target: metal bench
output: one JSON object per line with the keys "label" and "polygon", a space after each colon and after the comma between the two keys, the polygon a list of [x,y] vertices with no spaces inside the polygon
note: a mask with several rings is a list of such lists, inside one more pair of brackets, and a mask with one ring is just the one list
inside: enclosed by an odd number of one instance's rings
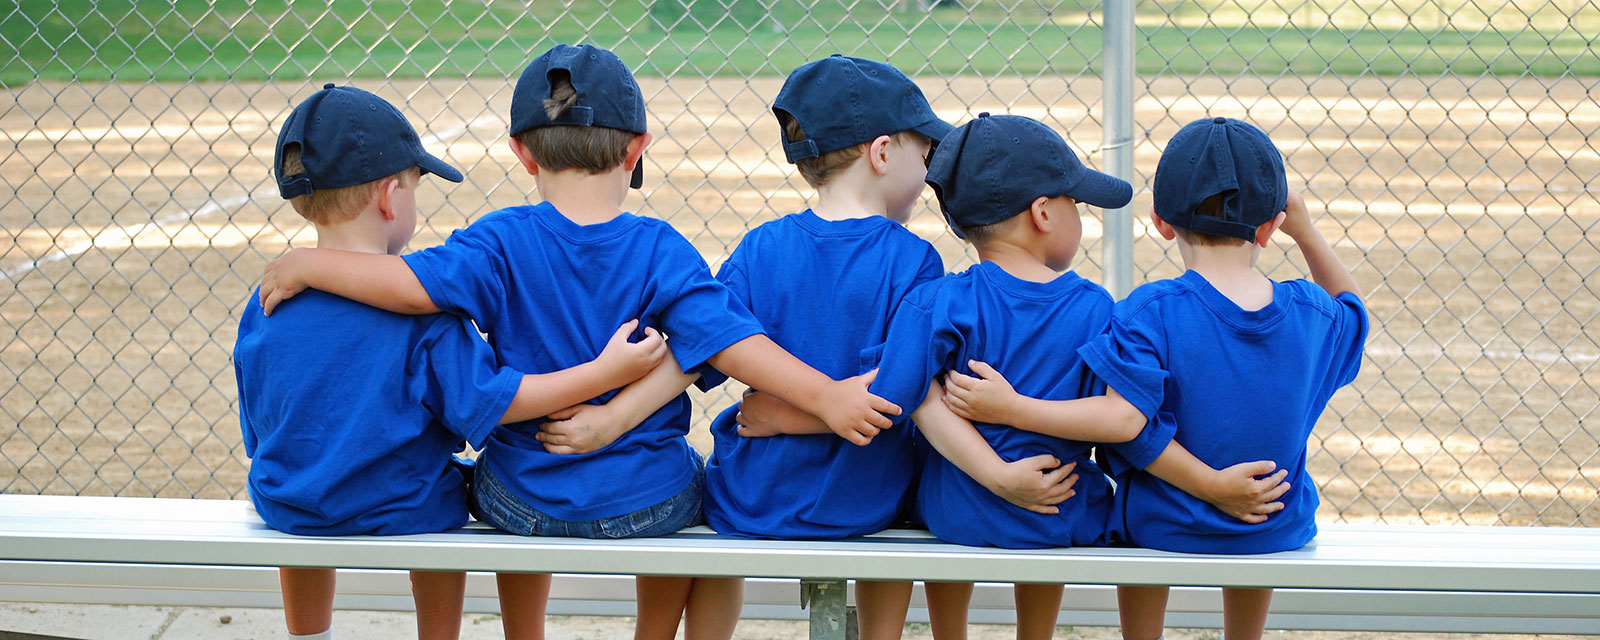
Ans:
{"label": "metal bench", "polygon": [[[1297,551],[1249,556],[1186,555],[1130,548],[1086,548],[1021,551],[953,546],[916,531],[894,531],[850,541],[773,541],[726,538],[701,527],[663,538],[616,540],[515,537],[478,524],[447,533],[390,537],[297,537],[270,530],[244,501],[0,495],[0,594],[47,588],[55,581],[133,564],[165,566],[149,576],[170,576],[174,567],[331,567],[384,570],[520,571],[594,575],[689,575],[797,579],[809,606],[813,638],[845,638],[846,579],[1067,583],[1071,585],[1162,584],[1226,587],[1274,586],[1283,590],[1269,625],[1275,628],[1309,628],[1566,633],[1600,633],[1600,530],[1520,527],[1326,526],[1313,544]],[[1092,586],[1095,620],[1078,624],[1105,624],[1107,586]],[[754,588],[758,598],[772,598],[773,588]],[[1178,592],[1173,606],[1183,608],[1187,594]],[[998,599],[980,594],[979,604]]]}

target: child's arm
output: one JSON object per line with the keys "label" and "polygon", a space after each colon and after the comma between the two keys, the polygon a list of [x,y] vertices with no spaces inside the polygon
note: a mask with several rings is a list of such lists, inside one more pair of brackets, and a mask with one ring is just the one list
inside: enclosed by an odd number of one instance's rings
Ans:
{"label": "child's arm", "polygon": [[892,423],[884,414],[900,415],[901,408],[870,393],[859,385],[848,380],[834,381],[793,356],[761,333],[735,343],[710,358],[708,362],[722,372],[752,387],[768,393],[822,419],[834,433],[858,445],[865,445],[881,430],[891,427]]}
{"label": "child's arm", "polygon": [[986,363],[970,360],[968,366],[982,378],[976,378],[952,371],[946,377],[946,403],[956,415],[971,421],[1006,425],[1055,437],[1086,442],[1120,443],[1135,439],[1147,421],[1139,410],[1108,387],[1105,396],[1094,396],[1062,401],[1047,401],[1020,395],[1001,374]]}
{"label": "child's arm", "polygon": [[1286,218],[1280,229],[1295,241],[1306,261],[1313,280],[1333,297],[1348,291],[1360,296],[1360,290],[1353,277],[1324,237],[1313,225],[1302,196],[1295,192],[1289,192],[1285,210]]}
{"label": "child's arm", "polygon": [[1169,442],[1163,451],[1145,470],[1158,478],[1210,504],[1231,516],[1247,523],[1265,523],[1269,515],[1284,509],[1283,503],[1276,501],[1292,487],[1286,480],[1287,470],[1279,470],[1273,474],[1276,464],[1269,460],[1241,463],[1218,471],[1197,458],[1174,440]]}
{"label": "child's arm", "polygon": [[[746,437],[768,437],[778,435],[795,435],[832,434],[832,430],[819,418],[803,411],[772,395],[749,387],[744,393],[735,417],[739,435]],[[859,384],[868,389],[878,373],[875,369],[864,374],[845,380]]]}
{"label": "child's arm", "polygon": [[270,315],[277,305],[308,288],[313,288],[395,313],[412,314],[436,313],[440,311],[412,270],[400,256],[372,254],[328,249],[295,249],[267,264],[260,288],[260,299],[264,314]]}
{"label": "child's arm", "polygon": [[514,399],[498,423],[503,424],[534,419],[587,400],[640,379],[661,366],[664,359],[670,358],[670,353],[661,335],[652,328],[645,328],[645,337],[637,343],[629,342],[629,337],[640,322],[633,319],[619,327],[598,356],[592,361],[550,373],[524,375]]}
{"label": "child's arm", "polygon": [[553,421],[541,425],[537,439],[543,443],[547,452],[555,454],[575,454],[588,453],[605,447],[648,418],[663,406],[677,398],[700,376],[696,373],[684,374],[669,349],[663,360],[646,376],[625,388],[604,405],[580,404],[550,414]]}
{"label": "child's arm", "polygon": [[1019,507],[1042,514],[1060,513],[1057,504],[1075,495],[1073,487],[1078,478],[1073,472],[1076,463],[1064,465],[1052,455],[1044,454],[1009,463],[1000,458],[971,424],[952,413],[946,406],[938,382],[932,382],[923,403],[912,415],[917,427],[940,454],[991,492]]}

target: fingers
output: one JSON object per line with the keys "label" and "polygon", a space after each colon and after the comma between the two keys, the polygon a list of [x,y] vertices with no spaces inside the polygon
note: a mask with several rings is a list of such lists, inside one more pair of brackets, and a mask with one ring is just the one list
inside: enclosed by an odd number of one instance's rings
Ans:
{"label": "fingers", "polygon": [[1246,463],[1240,463],[1239,469],[1252,477],[1257,477],[1266,475],[1272,473],[1276,468],[1275,462],[1271,460],[1262,460]]}
{"label": "fingers", "polygon": [[[872,432],[869,436],[875,436],[879,431],[891,428],[894,424],[889,418],[879,413],[874,412],[869,414],[866,418],[867,426]],[[859,426],[856,430],[863,431]]]}
{"label": "fingers", "polygon": [[873,394],[872,399],[871,408],[882,414],[890,416],[898,416],[902,414],[902,409],[897,405],[887,400]]}
{"label": "fingers", "polygon": [[857,377],[862,383],[862,384],[869,387],[875,380],[879,370],[875,368]]}
{"label": "fingers", "polygon": [[610,341],[625,341],[633,332],[637,327],[639,323],[639,319],[633,319],[622,324],[613,334]]}
{"label": "fingers", "polygon": [[273,288],[270,292],[265,288],[263,288],[261,294],[263,296],[261,302],[263,310],[263,315],[269,316],[280,301],[281,297],[277,288]]}
{"label": "fingers", "polygon": [[1263,487],[1271,487],[1259,496],[1262,501],[1274,501],[1286,494],[1292,488],[1290,483],[1284,481],[1288,472],[1285,470],[1268,478],[1258,481]]}
{"label": "fingers", "polygon": [[1050,454],[1041,454],[1025,458],[1017,461],[1018,464],[1026,468],[1030,468],[1037,471],[1043,472],[1047,470],[1057,469],[1061,467],[1059,459]]}
{"label": "fingers", "polygon": [[989,364],[975,360],[968,360],[969,367],[982,378],[986,380],[1004,380],[1003,376]]}
{"label": "fingers", "polygon": [[947,373],[946,378],[946,389],[948,393],[955,389],[966,391],[971,390],[980,380],[953,370]]}
{"label": "fingers", "polygon": [[582,412],[583,405],[576,405],[570,407],[564,408],[551,413],[546,417],[551,421],[564,421],[572,418]]}
{"label": "fingers", "polygon": [[1023,504],[1022,507],[1032,512],[1045,515],[1054,515],[1059,514],[1059,508],[1049,505],[1027,504]]}

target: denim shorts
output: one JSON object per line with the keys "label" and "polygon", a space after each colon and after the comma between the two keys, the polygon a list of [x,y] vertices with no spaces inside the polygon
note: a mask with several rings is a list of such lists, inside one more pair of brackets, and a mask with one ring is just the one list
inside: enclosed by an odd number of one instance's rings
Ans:
{"label": "denim shorts", "polygon": [[469,500],[469,508],[474,517],[509,533],[528,536],[576,537],[598,539],[635,538],[667,535],[688,527],[704,523],[702,504],[705,480],[704,465],[700,462],[688,486],[678,494],[661,503],[628,514],[592,521],[565,521],[536,510],[507,489],[485,464],[478,464]]}

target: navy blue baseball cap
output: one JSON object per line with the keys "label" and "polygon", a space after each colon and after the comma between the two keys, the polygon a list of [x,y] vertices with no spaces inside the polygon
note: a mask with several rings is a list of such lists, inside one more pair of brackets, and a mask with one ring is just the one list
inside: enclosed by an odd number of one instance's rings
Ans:
{"label": "navy blue baseball cap", "polygon": [[[611,51],[590,45],[572,45],[560,44],[533,60],[522,73],[514,90],[510,112],[510,134],[514,136],[532,129],[554,126],[599,126],[640,134],[647,133],[646,113],[642,93],[629,68]],[[576,106],[552,119],[547,115],[543,103],[552,93],[552,74],[557,71],[566,72],[577,94]],[[642,159],[635,167],[631,182],[633,188],[642,187]]]}
{"label": "navy blue baseball cap", "polygon": [[[275,146],[274,175],[282,198],[288,199],[311,194],[316,190],[354,186],[391,176],[415,166],[425,173],[432,173],[452,182],[461,182],[464,178],[458,170],[424,150],[415,129],[394,106],[374,94],[352,87],[340,87],[329,83],[294,109],[280,131]],[[306,173],[286,177],[283,171],[284,149],[297,143]]]}
{"label": "navy blue baseball cap", "polygon": [[1029,208],[1036,198],[1063,196],[1101,208],[1117,208],[1127,205],[1133,196],[1129,182],[1085,167],[1061,136],[1043,123],[1027,117],[983,114],[957,128],[935,151],[928,169],[927,181],[933,188],[946,219],[955,235],[965,238],[958,228],[992,224],[1012,217]]}
{"label": "navy blue baseball cap", "polygon": [[[1183,127],[1168,144],[1159,161],[1153,182],[1153,204],[1156,213],[1169,224],[1186,230],[1253,241],[1258,227],[1271,220],[1285,208],[1288,192],[1282,155],[1265,133],[1255,126],[1238,120],[1218,117],[1198,120]],[[1221,216],[1196,215],[1196,208],[1204,201],[1219,194],[1223,196]]]}
{"label": "navy blue baseball cap", "polygon": [[879,136],[911,130],[926,136],[937,144],[955,128],[936,116],[920,88],[907,76],[889,64],[835,54],[829,57],[802,65],[788,76],[772,107],[774,113],[785,113],[797,121],[807,138],[799,140],[782,139],[787,161],[794,163],[871,141]]}

